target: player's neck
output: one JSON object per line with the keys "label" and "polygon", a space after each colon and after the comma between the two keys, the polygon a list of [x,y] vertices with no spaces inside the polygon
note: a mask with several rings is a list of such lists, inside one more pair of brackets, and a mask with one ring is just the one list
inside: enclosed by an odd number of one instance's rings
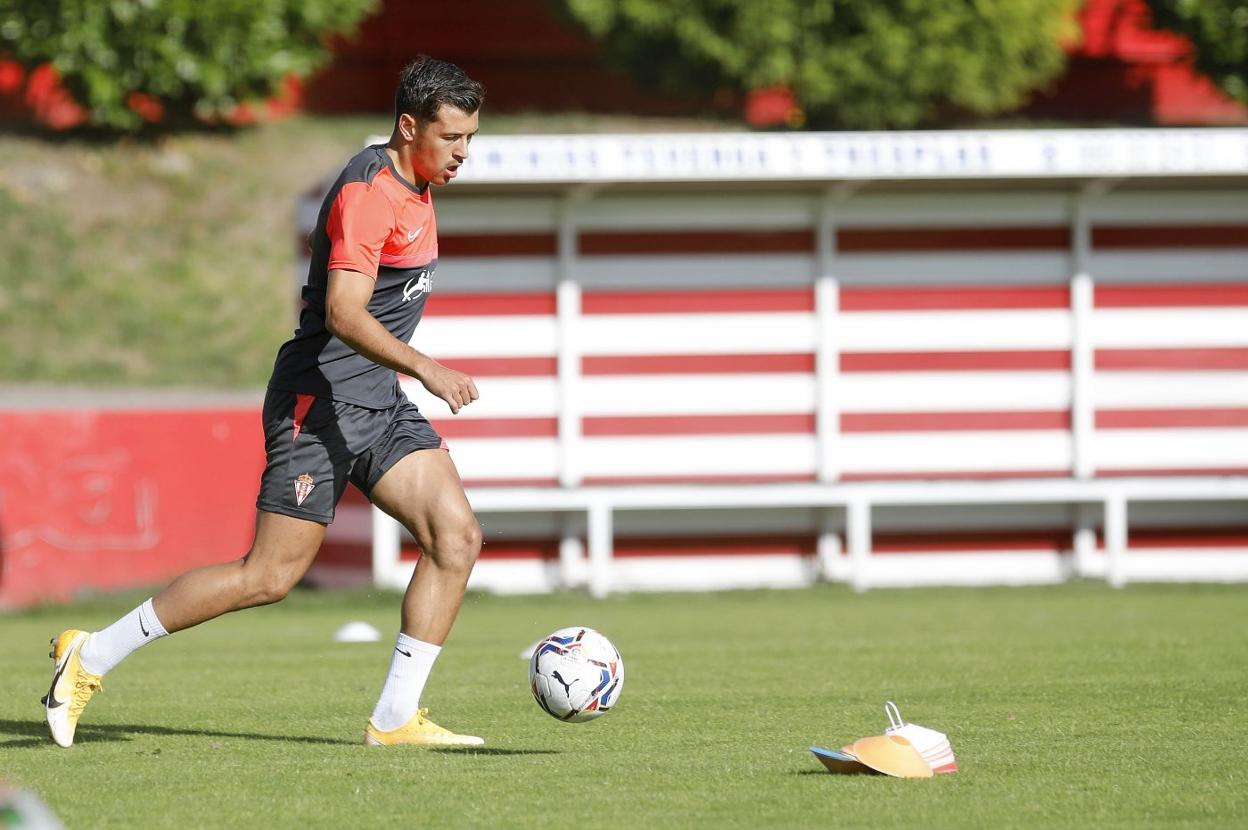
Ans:
{"label": "player's neck", "polygon": [[409,148],[406,144],[398,143],[393,136],[385,149],[391,160],[397,173],[416,188],[422,190],[428,186],[429,182],[419,177],[415,172],[411,160],[411,156]]}

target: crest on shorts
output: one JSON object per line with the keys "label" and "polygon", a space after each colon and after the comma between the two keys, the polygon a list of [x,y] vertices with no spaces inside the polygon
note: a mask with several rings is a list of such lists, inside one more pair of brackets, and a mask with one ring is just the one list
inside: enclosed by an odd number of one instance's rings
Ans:
{"label": "crest on shorts", "polygon": [[304,473],[295,480],[294,486],[297,505],[301,505],[316,486],[313,478],[310,474]]}

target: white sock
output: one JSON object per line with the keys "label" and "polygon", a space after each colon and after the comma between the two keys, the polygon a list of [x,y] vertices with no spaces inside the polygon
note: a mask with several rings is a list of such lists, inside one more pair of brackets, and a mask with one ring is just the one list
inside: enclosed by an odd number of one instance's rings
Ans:
{"label": "white sock", "polygon": [[155,613],[151,598],[105,629],[91,634],[81,650],[80,656],[84,669],[93,674],[102,675],[111,670],[135,650],[168,634]]}
{"label": "white sock", "polygon": [[436,659],[443,647],[414,639],[400,632],[397,638],[388,675],[371,718],[373,725],[381,731],[391,731],[405,725],[419,710],[421,694]]}

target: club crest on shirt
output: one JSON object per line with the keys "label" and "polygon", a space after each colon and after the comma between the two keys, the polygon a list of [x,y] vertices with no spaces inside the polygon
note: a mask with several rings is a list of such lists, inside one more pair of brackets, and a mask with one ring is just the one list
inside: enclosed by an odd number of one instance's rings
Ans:
{"label": "club crest on shirt", "polygon": [[304,473],[295,480],[294,487],[296,497],[297,505],[301,505],[312,491],[315,486],[313,477],[310,474]]}
{"label": "club crest on shirt", "polygon": [[403,291],[403,302],[407,302],[419,294],[426,293],[432,290],[432,274],[428,271],[421,271],[418,276],[410,279],[406,282]]}

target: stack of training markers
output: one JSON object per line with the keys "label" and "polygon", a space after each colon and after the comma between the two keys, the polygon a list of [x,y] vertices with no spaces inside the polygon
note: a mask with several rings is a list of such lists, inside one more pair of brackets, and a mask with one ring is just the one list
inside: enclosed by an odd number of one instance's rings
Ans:
{"label": "stack of training markers", "polygon": [[884,705],[890,724],[883,735],[862,738],[837,750],[814,747],[810,749],[831,773],[846,774],[880,773],[896,777],[911,778],[930,778],[937,774],[956,772],[958,768],[948,737],[939,731],[915,724],[908,724],[903,720],[895,703],[889,701]]}

